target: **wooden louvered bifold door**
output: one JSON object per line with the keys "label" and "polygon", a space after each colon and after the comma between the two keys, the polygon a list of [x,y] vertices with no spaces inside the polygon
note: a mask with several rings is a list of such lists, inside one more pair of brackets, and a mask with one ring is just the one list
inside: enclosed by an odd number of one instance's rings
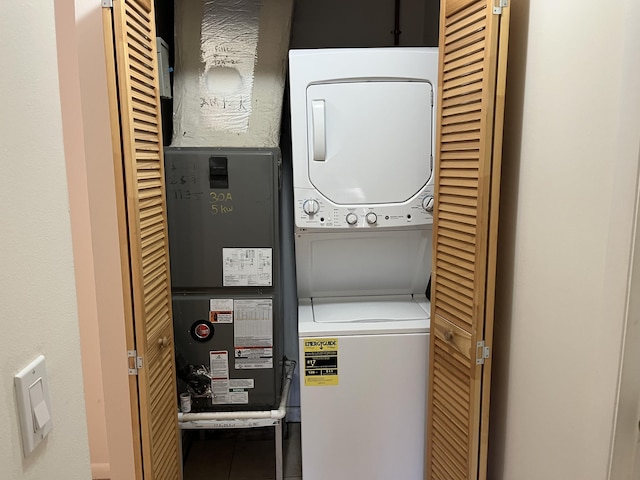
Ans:
{"label": "wooden louvered bifold door", "polygon": [[435,192],[431,324],[430,375],[426,467],[426,477],[430,480],[469,480],[486,478],[486,462],[490,376],[490,350],[492,337],[496,247],[502,134],[502,125],[509,9],[487,0],[441,0]]}
{"label": "wooden louvered bifold door", "polygon": [[113,43],[115,54],[122,157],[121,157],[124,182],[132,307],[137,356],[142,358],[142,366],[138,371],[137,380],[143,476],[145,480],[176,480],[182,478],[177,417],[177,405],[171,301],[162,140],[154,10],[152,0],[114,0],[112,10]]}

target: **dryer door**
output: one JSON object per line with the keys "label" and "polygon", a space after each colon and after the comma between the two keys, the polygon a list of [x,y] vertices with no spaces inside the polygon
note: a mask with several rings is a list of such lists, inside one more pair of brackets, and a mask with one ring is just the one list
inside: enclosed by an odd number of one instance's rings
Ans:
{"label": "dryer door", "polygon": [[409,81],[362,81],[310,85],[307,90],[307,116],[309,179],[322,195],[339,205],[400,203],[410,199],[421,190],[431,177],[431,163],[433,127],[432,86],[429,82]]}

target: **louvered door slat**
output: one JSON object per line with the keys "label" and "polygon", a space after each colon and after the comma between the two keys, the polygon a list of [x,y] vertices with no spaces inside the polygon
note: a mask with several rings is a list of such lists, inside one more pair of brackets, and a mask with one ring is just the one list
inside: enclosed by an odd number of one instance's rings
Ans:
{"label": "louvered door slat", "polygon": [[458,21],[462,15],[457,12],[463,11],[463,14],[467,14],[463,10],[474,6],[479,7],[478,2],[473,0],[448,0],[441,2],[441,24],[450,25],[454,21]]}
{"label": "louvered door slat", "polygon": [[[441,225],[438,239],[446,243],[451,239],[468,244],[468,249],[476,249],[476,244],[475,237],[473,234],[469,235],[464,233],[453,230],[447,229],[445,225]],[[463,199],[464,201],[469,200],[467,199]]]}
{"label": "louvered door slat", "polygon": [[443,124],[441,132],[444,135],[463,132],[471,132],[475,133],[473,138],[477,138],[477,135],[480,130],[480,119],[473,121],[462,121],[454,122],[447,124]]}
{"label": "louvered door slat", "polygon": [[136,81],[145,85],[149,88],[149,92],[150,98],[153,98],[153,81],[154,83],[153,75],[153,71],[148,70],[147,65],[143,65],[136,61],[131,61],[133,55],[129,54],[129,62],[130,74],[135,85]]}
{"label": "louvered door slat", "polygon": [[448,62],[453,62],[457,60],[465,60],[465,65],[469,61],[468,57],[473,54],[483,51],[484,39],[484,35],[483,37],[476,42],[458,49],[453,50],[449,54]]}
{"label": "louvered door slat", "polygon": [[455,76],[457,72],[466,67],[472,65],[476,68],[478,65],[482,66],[483,61],[484,57],[482,49],[478,51],[465,57],[460,58],[456,60],[449,59],[447,63],[443,65],[443,80],[445,79],[445,75],[449,74],[448,77]]}
{"label": "louvered door slat", "polygon": [[[463,56],[467,56],[471,53],[476,52],[481,50],[480,43],[484,41],[484,37],[485,33],[484,30],[477,31],[470,35],[462,35],[466,29],[457,33],[461,37],[445,46],[444,54],[452,54],[452,60]],[[468,29],[474,31],[481,27],[481,22],[478,22],[478,24],[469,26]],[[455,56],[452,53],[457,52]],[[464,55],[460,54],[464,51]]]}
{"label": "louvered door slat", "polygon": [[[467,432],[464,424],[456,420],[459,418],[463,418],[468,409],[466,406],[459,403],[463,401],[464,397],[455,398],[457,397],[454,395],[448,395],[447,385],[436,377],[434,379],[434,385],[436,385],[442,393],[442,398],[443,402],[434,402],[434,408],[441,411],[444,415],[452,421],[451,425],[457,428],[451,429],[451,434],[457,436],[463,444],[466,444],[466,440]],[[440,416],[436,416],[436,418],[440,418]]]}
{"label": "louvered door slat", "polygon": [[137,355],[143,356],[143,368],[138,371],[138,388],[141,431],[143,475],[145,480],[171,479],[176,480],[182,477],[179,449],[179,434],[177,426],[175,372],[171,310],[164,177],[155,36],[154,12],[150,0],[118,0],[113,6],[113,22],[118,80],[123,158],[127,204],[132,293]]}
{"label": "louvered door slat", "polygon": [[450,15],[447,17],[445,30],[446,34],[444,39],[447,44],[458,39],[457,33],[467,28],[470,24],[474,24],[482,20],[485,14],[485,5],[476,4],[474,7],[462,10],[457,14]]}
{"label": "louvered door slat", "polygon": [[478,104],[476,109],[467,107],[466,110],[457,113],[448,111],[443,112],[443,126],[457,123],[468,122],[473,122],[481,120],[480,106]]}
{"label": "louvered door slat", "polygon": [[472,94],[465,95],[464,98],[443,98],[442,102],[440,105],[446,113],[451,108],[450,112],[460,113],[464,113],[471,111],[471,107],[474,106],[481,108],[481,105],[469,105],[472,104],[479,103],[482,99],[482,92],[472,92]]}
{"label": "louvered door slat", "polygon": [[465,249],[460,249],[455,246],[453,246],[448,242],[441,242],[438,251],[450,257],[456,257],[466,261],[470,266],[471,272],[473,269],[474,254],[464,250]]}
{"label": "louvered door slat", "polygon": [[457,68],[452,68],[448,71],[443,74],[443,80],[446,82],[459,77],[463,77],[477,72],[481,71],[483,65],[479,62],[471,63],[467,63]]}
{"label": "louvered door slat", "polygon": [[[443,155],[449,152],[453,152],[453,155],[463,154],[465,150],[470,151],[469,155],[474,155],[469,158],[477,157],[477,152],[479,148],[479,143],[478,139],[473,141],[461,142],[453,142],[446,144],[442,145],[441,151]],[[478,168],[475,164],[473,168]]]}
{"label": "louvered door slat", "polygon": [[502,115],[501,105],[496,109],[496,91],[506,68],[498,69],[498,58],[506,53],[508,9],[504,7],[502,15],[494,13],[493,4],[485,0],[441,0],[440,47],[433,245],[433,269],[431,295],[431,319],[430,378],[426,477],[430,479],[486,479],[486,444],[480,441],[485,438],[488,415],[488,394],[481,389],[489,387],[489,370],[476,362],[477,344],[492,327],[492,300],[494,284],[491,279],[495,272],[495,258],[488,262],[495,245],[499,175],[500,145],[494,143],[494,127]]}
{"label": "louvered door slat", "polygon": [[[457,203],[449,202],[451,203],[441,202],[441,212],[447,212],[464,216],[473,220],[471,223],[475,225],[475,217],[473,216],[473,212],[472,207],[468,206],[461,202],[460,203],[456,202]],[[465,169],[461,170],[454,170],[454,173],[459,172],[466,173],[463,175],[458,175],[454,174],[448,176],[455,177],[469,177],[477,180],[477,170],[470,170]],[[466,172],[471,172],[468,176]]]}
{"label": "louvered door slat", "polygon": [[129,45],[142,52],[149,52],[149,56],[153,59],[152,51],[156,48],[150,44],[151,37],[147,32],[141,31],[131,19],[132,13],[130,8],[125,5],[126,15],[125,19],[126,35]]}
{"label": "louvered door slat", "polygon": [[[140,117],[139,115],[134,115],[133,120],[136,131],[151,134],[157,135],[159,132],[156,124]],[[138,160],[137,164],[141,163]]]}
{"label": "louvered door slat", "polygon": [[439,448],[434,448],[434,473],[436,478],[446,478],[454,480],[467,480],[464,472],[461,472],[452,468],[457,462],[452,461],[446,452]]}
{"label": "louvered door slat", "polygon": [[459,440],[448,431],[448,427],[441,425],[436,418],[434,421],[434,428],[436,435],[438,435],[450,456],[455,458],[455,462],[451,465],[458,465],[464,462],[465,457],[467,453],[464,442]]}
{"label": "louvered door slat", "polygon": [[473,290],[464,286],[461,282],[452,281],[445,275],[441,275],[439,281],[440,285],[451,289],[455,289],[456,293],[462,297],[464,297],[459,300],[473,306]]}
{"label": "louvered door slat", "polygon": [[463,278],[470,282],[474,281],[475,277],[472,270],[465,268],[463,264],[453,263],[457,259],[449,257],[448,259],[446,253],[441,253],[436,260],[436,266],[442,269],[455,275]]}
{"label": "louvered door slat", "polygon": [[147,114],[153,119],[157,113],[154,106],[145,99],[141,97],[136,96],[132,96],[133,106],[133,111],[140,114]]}
{"label": "louvered door slat", "polygon": [[145,7],[139,8],[134,4],[130,4],[126,6],[127,16],[127,23],[131,22],[135,23],[137,29],[145,32],[146,34],[151,35],[152,30],[148,22],[148,17],[144,12],[148,9]]}
{"label": "louvered door slat", "polygon": [[[460,86],[448,89],[443,92],[443,99],[450,99],[467,95],[475,93],[482,92],[482,86],[481,82],[474,82],[476,83],[467,84]],[[459,98],[456,104],[459,104]]]}
{"label": "louvered door slat", "polygon": [[445,29],[446,35],[445,53],[456,49],[456,47],[451,47],[464,40],[468,43],[472,43],[476,41],[480,38],[484,38],[484,31],[483,24],[485,13],[482,9],[475,13],[464,18],[464,21],[455,23]]}
{"label": "louvered door slat", "polygon": [[136,100],[148,106],[152,106],[154,98],[154,91],[152,87],[140,78],[139,79],[140,75],[132,71],[131,74],[131,86],[133,89]]}
{"label": "louvered door slat", "polygon": [[150,68],[149,63],[151,59],[148,51],[142,51],[138,49],[130,48],[128,53],[130,62],[132,66],[136,68],[140,71],[146,71],[151,73],[152,71]]}

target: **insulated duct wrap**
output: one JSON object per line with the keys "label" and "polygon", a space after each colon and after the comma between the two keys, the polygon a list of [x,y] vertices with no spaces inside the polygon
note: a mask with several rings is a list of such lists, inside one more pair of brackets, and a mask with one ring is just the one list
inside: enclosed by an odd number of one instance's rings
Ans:
{"label": "insulated duct wrap", "polygon": [[182,147],[216,146],[221,147],[277,147],[279,143],[281,115],[285,76],[285,70],[293,0],[176,0],[175,8],[174,128],[172,145]]}

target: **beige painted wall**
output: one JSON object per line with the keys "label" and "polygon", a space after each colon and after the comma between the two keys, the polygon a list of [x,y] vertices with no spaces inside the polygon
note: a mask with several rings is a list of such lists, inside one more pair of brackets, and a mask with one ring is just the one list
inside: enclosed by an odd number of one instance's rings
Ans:
{"label": "beige painted wall", "polygon": [[[86,480],[90,475],[88,446],[82,377],[67,188],[63,142],[53,1],[29,0],[10,0],[3,3],[0,18],[0,63],[9,67],[0,78],[0,90],[3,94],[0,122],[0,153],[3,169],[0,193],[0,242],[2,333],[0,340],[0,411],[0,454],[1,476],[12,480],[55,478]],[[27,459],[23,459],[12,376],[39,354],[44,354],[47,362],[54,428],[47,438]]]}
{"label": "beige painted wall", "polygon": [[56,1],[56,16],[58,35],[57,41],[61,86],[60,90],[70,207],[78,307],[85,396],[89,437],[89,443],[92,474],[93,478],[109,478],[107,437],[104,398],[102,379],[95,277],[91,229],[90,207],[88,199],[87,168],[85,157],[84,135],[81,112],[82,111],[78,56],[69,53],[76,51],[78,42],[75,25],[75,12],[73,2]]}
{"label": "beige painted wall", "polygon": [[115,192],[115,184],[107,88],[107,79],[101,5],[93,0],[57,1],[58,6],[72,13],[66,17],[69,23],[59,27],[59,49],[70,53],[60,75],[64,78],[62,96],[73,235],[80,318],[83,364],[89,433],[92,477],[128,480],[134,477],[134,443],[126,355],[127,349]]}
{"label": "beige painted wall", "polygon": [[632,41],[640,18],[632,0],[622,0],[612,9],[595,0],[521,0],[510,2],[512,14],[506,117],[502,206],[500,231],[494,373],[492,396],[489,478],[526,480],[607,479],[616,401],[621,342],[625,313],[635,197],[637,192],[640,105],[629,90],[636,90],[640,57],[633,54]]}
{"label": "beige painted wall", "polygon": [[[628,300],[628,307],[620,385],[614,442],[612,454],[611,480],[637,480],[640,476],[640,433],[638,427],[640,416],[640,209],[640,192],[637,193],[636,202],[635,242]],[[623,90],[627,92],[628,97],[625,107],[632,115],[635,110],[635,117],[630,117],[626,130],[630,133],[640,131],[640,92],[638,88],[640,84],[640,69],[637,59],[640,59],[640,31],[637,27],[637,23],[640,18],[640,3],[635,1],[628,11],[625,22],[625,32],[628,39],[626,57],[637,60],[625,63],[628,72],[627,79],[623,85]],[[640,158],[640,146],[636,144],[629,143],[629,155],[633,154],[634,145]]]}
{"label": "beige painted wall", "polygon": [[640,433],[638,427],[640,419],[640,208],[640,191],[636,201],[635,244],[633,250],[633,259],[628,300],[629,304],[628,314],[625,332],[623,356],[623,367],[621,371],[619,396],[611,464],[611,480],[636,480],[640,475]]}

